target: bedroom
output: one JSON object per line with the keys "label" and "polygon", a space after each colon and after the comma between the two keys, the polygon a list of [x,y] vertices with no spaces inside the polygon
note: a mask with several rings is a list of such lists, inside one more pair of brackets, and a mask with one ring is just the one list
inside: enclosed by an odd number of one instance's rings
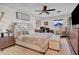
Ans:
{"label": "bedroom", "polygon": [[[72,24],[68,24],[68,19],[70,19],[72,11],[74,10],[77,5],[77,3],[69,3],[71,4],[65,3],[67,4],[61,3],[54,4],[52,3],[24,3],[0,3],[0,30],[1,36],[0,41],[1,39],[0,46],[1,44],[0,49],[3,51],[0,51],[0,54],[52,54],[56,53],[54,54],[73,54],[73,52],[71,53],[70,49],[66,40],[66,38],[60,38],[60,35],[64,35],[65,37],[66,33],[64,32],[66,27]],[[61,48],[60,47],[61,43],[60,42],[61,39],[63,39],[65,40],[62,40],[62,44],[66,45],[66,47],[61,47],[64,49],[60,52],[59,52]],[[52,11],[47,12],[47,10],[49,10],[52,9]],[[52,39],[56,39],[54,42]],[[5,48],[8,46],[9,46],[11,47]],[[21,50],[17,50],[21,48],[22,48]],[[52,41],[55,43],[53,44],[52,43]],[[23,43],[23,42],[27,42],[28,43]],[[8,49],[10,52],[8,53]],[[64,51],[68,50],[67,51],[67,52]],[[24,52],[25,50],[26,52],[26,53]],[[10,40],[13,39],[15,40]],[[9,45],[14,45],[12,46]],[[14,52],[17,51],[19,52]],[[59,24],[60,22],[60,26]],[[51,45],[53,45],[52,47]],[[59,25],[56,25],[57,24]],[[54,26],[55,25],[57,26]],[[29,43],[31,44],[28,44]],[[30,52],[27,52],[28,51]],[[15,53],[12,53],[13,52]]]}

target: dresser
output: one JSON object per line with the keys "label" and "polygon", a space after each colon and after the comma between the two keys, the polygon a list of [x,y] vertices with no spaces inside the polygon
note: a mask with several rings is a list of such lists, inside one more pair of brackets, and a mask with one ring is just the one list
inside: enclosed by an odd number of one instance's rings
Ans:
{"label": "dresser", "polygon": [[79,29],[71,28],[69,32],[69,39],[71,40],[69,40],[73,49],[77,55],[78,53],[79,55]]}
{"label": "dresser", "polygon": [[3,49],[15,44],[15,41],[13,36],[5,36],[7,37],[0,38],[0,50],[4,50]]}

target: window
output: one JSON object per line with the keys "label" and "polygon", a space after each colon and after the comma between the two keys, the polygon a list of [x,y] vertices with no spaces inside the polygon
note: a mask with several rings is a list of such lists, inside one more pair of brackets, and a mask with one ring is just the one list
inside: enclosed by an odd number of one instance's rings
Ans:
{"label": "window", "polygon": [[55,27],[62,27],[63,25],[63,19],[58,19],[60,20],[54,20],[53,25]]}

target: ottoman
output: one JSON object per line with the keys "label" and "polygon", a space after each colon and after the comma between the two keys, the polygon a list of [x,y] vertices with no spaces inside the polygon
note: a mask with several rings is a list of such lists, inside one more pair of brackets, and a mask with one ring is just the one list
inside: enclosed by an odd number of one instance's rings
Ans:
{"label": "ottoman", "polygon": [[60,49],[60,38],[55,37],[57,38],[51,37],[49,40],[49,49],[51,49],[59,51]]}

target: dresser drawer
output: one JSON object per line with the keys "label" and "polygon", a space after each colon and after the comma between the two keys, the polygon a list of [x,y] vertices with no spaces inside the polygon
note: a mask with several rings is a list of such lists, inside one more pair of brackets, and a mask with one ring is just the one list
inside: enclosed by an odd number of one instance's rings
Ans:
{"label": "dresser drawer", "polygon": [[1,43],[1,48],[4,48],[14,44],[14,41],[9,41],[11,42],[6,42],[2,44]]}
{"label": "dresser drawer", "polygon": [[79,29],[77,29],[71,28],[70,31],[69,36],[72,47],[74,50],[77,55],[79,53],[78,49],[79,51]]}
{"label": "dresser drawer", "polygon": [[0,48],[2,49],[11,45],[15,44],[15,42],[14,37],[3,37],[5,38],[1,38],[0,41]]}

